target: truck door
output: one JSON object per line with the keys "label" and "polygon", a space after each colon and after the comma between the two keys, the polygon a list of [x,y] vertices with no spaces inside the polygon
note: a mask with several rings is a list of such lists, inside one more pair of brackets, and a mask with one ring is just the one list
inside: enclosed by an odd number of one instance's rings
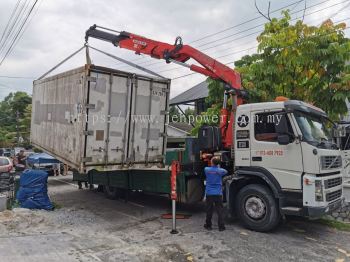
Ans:
{"label": "truck door", "polygon": [[286,118],[289,133],[296,134],[295,129],[292,125],[290,120],[290,116],[279,111],[268,112],[254,111],[250,113],[253,121],[251,125],[251,161],[251,166],[261,167],[267,170],[279,183],[282,189],[301,189],[301,176],[303,171],[302,152],[300,143],[297,139],[291,138],[290,143],[286,145],[282,145],[277,142],[278,133],[277,132],[282,117]]}

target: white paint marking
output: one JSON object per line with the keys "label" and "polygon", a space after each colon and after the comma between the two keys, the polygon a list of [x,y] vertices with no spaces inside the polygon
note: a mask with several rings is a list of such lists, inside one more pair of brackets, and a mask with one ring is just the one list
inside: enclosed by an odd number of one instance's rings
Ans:
{"label": "white paint marking", "polygon": [[114,210],[114,212],[118,213],[127,217],[131,218],[135,220],[140,221],[140,219],[132,215],[126,214],[126,213]]}
{"label": "white paint marking", "polygon": [[100,258],[95,255],[90,253],[91,254],[87,254],[96,260],[98,261],[102,261]]}
{"label": "white paint marking", "polygon": [[129,204],[139,207],[144,208],[145,206],[138,204],[137,203],[128,201],[127,203],[131,203]]}

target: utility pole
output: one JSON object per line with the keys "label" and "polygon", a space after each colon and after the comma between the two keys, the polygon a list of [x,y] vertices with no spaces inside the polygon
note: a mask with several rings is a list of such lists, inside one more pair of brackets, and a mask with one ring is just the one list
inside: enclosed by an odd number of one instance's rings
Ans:
{"label": "utility pole", "polygon": [[16,114],[16,125],[17,139],[17,146],[19,146],[19,112],[17,109]]}

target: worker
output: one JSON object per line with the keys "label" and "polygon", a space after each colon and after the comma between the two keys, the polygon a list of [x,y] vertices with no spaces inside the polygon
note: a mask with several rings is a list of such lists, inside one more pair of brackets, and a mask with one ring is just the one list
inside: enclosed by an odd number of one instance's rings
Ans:
{"label": "worker", "polygon": [[25,166],[26,164],[26,157],[24,153],[24,150],[21,149],[19,153],[16,155],[17,161],[18,164],[21,165]]}
{"label": "worker", "polygon": [[214,157],[211,161],[212,165],[211,167],[206,167],[205,169],[206,183],[206,187],[205,191],[206,195],[206,220],[204,226],[207,230],[212,230],[212,218],[214,207],[215,207],[218,217],[218,223],[219,231],[224,231],[225,227],[223,217],[223,203],[222,196],[223,198],[222,189],[222,177],[226,175],[227,171],[219,166],[220,160]]}
{"label": "worker", "polygon": [[52,166],[54,176],[59,176],[61,174],[61,170],[60,163],[53,163]]}

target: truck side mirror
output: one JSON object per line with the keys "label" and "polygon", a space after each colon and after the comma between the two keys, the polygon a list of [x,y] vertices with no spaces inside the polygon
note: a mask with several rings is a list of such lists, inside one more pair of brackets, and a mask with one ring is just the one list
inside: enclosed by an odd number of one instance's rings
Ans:
{"label": "truck side mirror", "polygon": [[333,136],[334,138],[338,138],[345,137],[346,135],[346,130],[345,126],[339,125],[337,126],[333,129]]}
{"label": "truck side mirror", "polygon": [[283,145],[288,145],[290,142],[290,136],[286,134],[281,134],[283,135],[278,135],[277,140],[278,144]]}

